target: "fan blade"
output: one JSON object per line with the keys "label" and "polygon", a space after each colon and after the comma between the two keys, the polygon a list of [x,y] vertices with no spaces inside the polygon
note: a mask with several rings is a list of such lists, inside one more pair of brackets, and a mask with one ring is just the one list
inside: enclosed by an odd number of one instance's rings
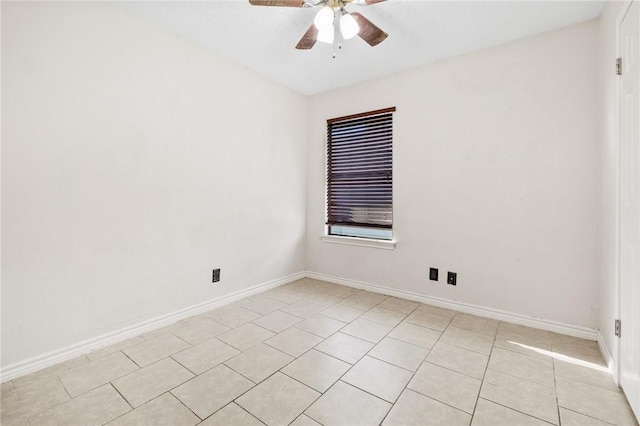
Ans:
{"label": "fan blade", "polygon": [[318,31],[314,24],[312,24],[302,37],[296,46],[296,49],[301,49],[303,50],[310,49],[316,44]]}
{"label": "fan blade", "polygon": [[249,0],[249,4],[256,6],[269,6],[290,7],[302,7],[304,3],[304,0]]}
{"label": "fan blade", "polygon": [[387,0],[365,0],[365,4],[368,5],[370,5],[378,3],[385,1]]}
{"label": "fan blade", "polygon": [[350,13],[356,20],[360,28],[358,35],[372,47],[377,45],[383,41],[388,37],[388,34],[382,30],[366,18],[359,13],[355,12]]}

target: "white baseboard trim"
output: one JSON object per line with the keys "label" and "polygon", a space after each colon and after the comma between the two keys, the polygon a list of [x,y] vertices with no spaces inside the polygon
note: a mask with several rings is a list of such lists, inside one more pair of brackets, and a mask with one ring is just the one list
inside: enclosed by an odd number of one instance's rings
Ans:
{"label": "white baseboard trim", "polygon": [[535,328],[586,339],[597,340],[596,330],[578,326],[522,315],[500,310],[444,299],[388,287],[329,275],[311,271],[307,271],[306,276],[310,278],[334,283],[356,288],[398,297],[479,316],[490,318]]}
{"label": "white baseboard trim", "polygon": [[617,372],[617,366],[616,359],[614,358],[603,337],[599,330],[597,330],[597,342],[601,353],[606,363],[611,374],[612,378],[616,385],[619,385],[619,378]]}
{"label": "white baseboard trim", "polygon": [[260,284],[235,292],[195,305],[178,310],[155,318],[86,340],[6,366],[0,371],[0,381],[3,383],[21,376],[32,373],[56,364],[91,352],[127,339],[174,323],[180,320],[194,316],[258,293],[304,278],[306,274],[303,270],[296,273]]}

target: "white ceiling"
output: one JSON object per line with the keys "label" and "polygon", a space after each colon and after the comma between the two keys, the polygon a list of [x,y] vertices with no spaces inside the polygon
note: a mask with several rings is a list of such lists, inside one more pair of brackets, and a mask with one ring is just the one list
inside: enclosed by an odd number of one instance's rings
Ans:
{"label": "white ceiling", "polygon": [[385,41],[373,48],[357,37],[345,42],[336,59],[332,59],[332,46],[318,42],[312,50],[296,50],[294,46],[309,27],[318,9],[251,6],[247,0],[183,1],[162,2],[125,2],[120,4],[125,10],[168,29],[222,56],[235,61],[267,77],[306,95],[315,94],[455,56],[595,18],[603,12],[605,1],[454,1],[390,0],[370,6],[349,5],[347,10],[358,11],[390,35]]}

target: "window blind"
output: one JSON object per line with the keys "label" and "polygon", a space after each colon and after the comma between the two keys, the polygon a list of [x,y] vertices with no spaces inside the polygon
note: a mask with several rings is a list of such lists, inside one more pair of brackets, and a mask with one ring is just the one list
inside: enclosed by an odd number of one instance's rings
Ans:
{"label": "window blind", "polygon": [[392,154],[393,108],[391,108],[327,120],[327,224],[375,228],[392,228]]}

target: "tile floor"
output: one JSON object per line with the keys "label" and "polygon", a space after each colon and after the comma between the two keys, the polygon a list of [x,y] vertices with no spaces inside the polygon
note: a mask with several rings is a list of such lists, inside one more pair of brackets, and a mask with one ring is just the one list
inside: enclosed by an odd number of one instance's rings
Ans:
{"label": "tile floor", "polygon": [[323,282],[303,279],[46,369],[1,385],[1,425],[254,425],[580,425],[638,425],[624,397],[607,374],[597,343]]}

